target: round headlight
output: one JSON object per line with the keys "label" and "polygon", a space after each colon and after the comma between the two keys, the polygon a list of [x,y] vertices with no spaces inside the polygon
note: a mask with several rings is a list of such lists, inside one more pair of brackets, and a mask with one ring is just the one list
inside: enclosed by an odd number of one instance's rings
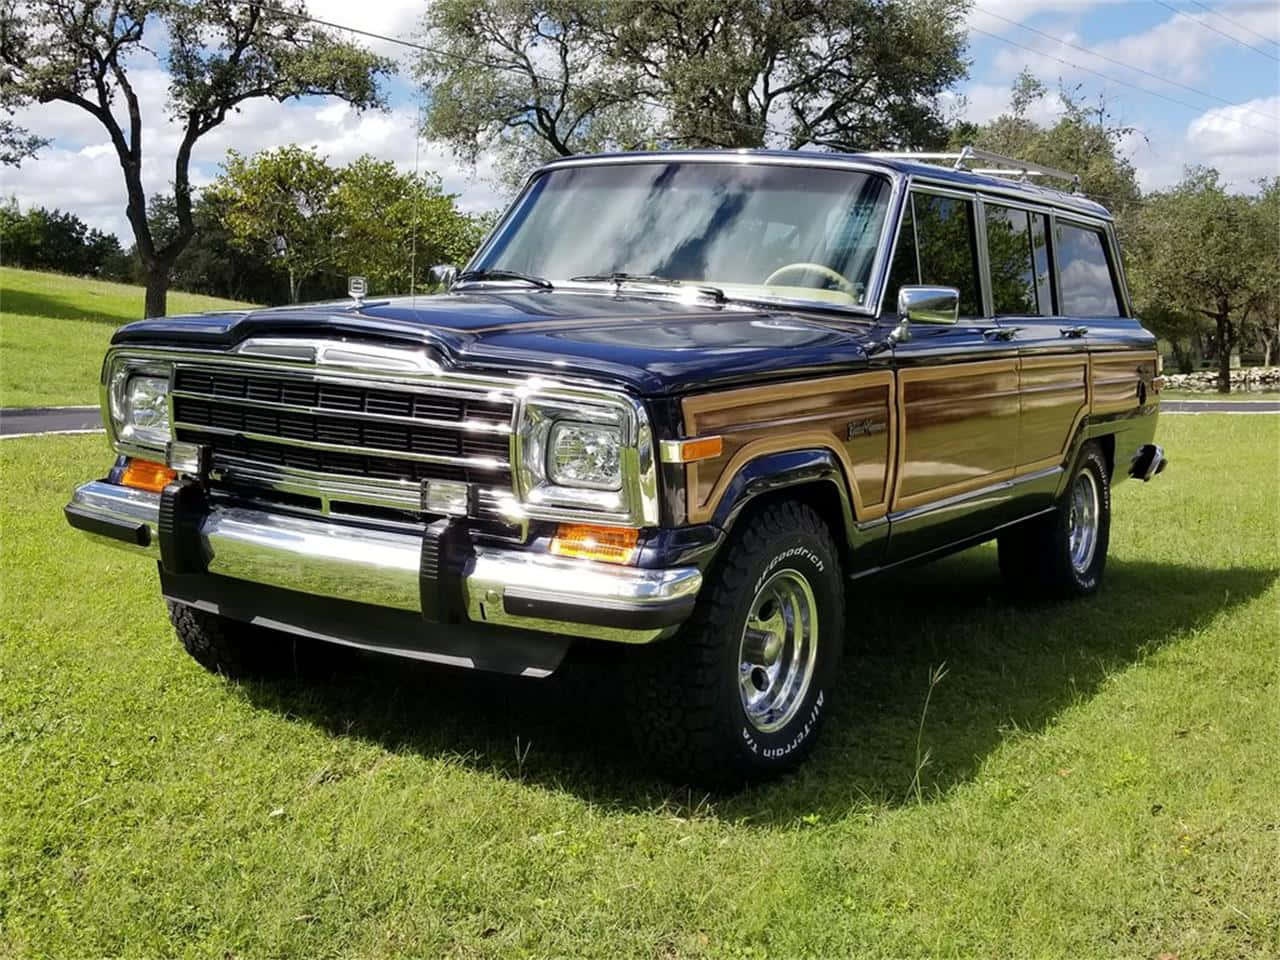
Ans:
{"label": "round headlight", "polygon": [[550,432],[547,455],[547,477],[554,485],[612,491],[621,489],[621,434],[617,425],[607,425],[562,421],[554,424]]}

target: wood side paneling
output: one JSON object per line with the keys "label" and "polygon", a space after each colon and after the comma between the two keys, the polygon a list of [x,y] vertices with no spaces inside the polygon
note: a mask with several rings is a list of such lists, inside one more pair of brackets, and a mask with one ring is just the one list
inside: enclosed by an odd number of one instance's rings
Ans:
{"label": "wood side paneling", "polygon": [[1024,358],[1021,365],[1020,394],[1021,413],[1018,446],[1018,474],[1031,472],[1061,463],[1078,425],[1089,409],[1090,371],[1089,354],[1082,352],[1055,356]]}
{"label": "wood side paneling", "polygon": [[1125,412],[1140,407],[1139,384],[1144,382],[1150,390],[1155,378],[1156,364],[1156,355],[1155,351],[1136,350],[1093,353],[1091,363],[1092,414],[1105,414]]}
{"label": "wood side paneling", "polygon": [[906,509],[1008,479],[1014,472],[1019,414],[1019,364],[1016,358],[905,369],[898,372],[899,440],[900,454],[892,510]]}
{"label": "wood side paneling", "polygon": [[780,451],[819,448],[830,449],[843,466],[858,518],[874,519],[887,511],[896,443],[893,376],[888,370],[795,383],[736,389],[686,398],[682,404],[687,436],[722,435],[725,444],[720,457],[686,466],[689,520],[702,523],[711,518],[733,476],[746,463],[757,456]]}

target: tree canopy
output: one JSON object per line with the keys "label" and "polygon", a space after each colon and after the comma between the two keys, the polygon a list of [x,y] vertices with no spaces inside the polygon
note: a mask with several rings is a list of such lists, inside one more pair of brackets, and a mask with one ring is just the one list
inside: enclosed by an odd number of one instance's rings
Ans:
{"label": "tree canopy", "polygon": [[496,150],[509,179],[516,179],[534,164],[554,156],[603,150],[655,147],[817,147],[852,150],[937,147],[948,136],[939,94],[966,73],[964,19],[970,0],[697,0],[635,4],[595,0],[506,0],[478,6],[469,0],[438,0],[425,17],[428,51],[418,60],[417,73],[430,98],[425,133],[446,142],[471,162],[484,150]]}
{"label": "tree canopy", "polygon": [[[31,103],[65,102],[87,112],[103,126],[119,159],[128,196],[126,211],[147,281],[146,314],[163,314],[171,267],[194,233],[189,165],[193,146],[247,101],[265,97],[279,101],[307,95],[333,95],[361,108],[381,105],[378,78],[390,69],[390,62],[302,18],[307,6],[300,0],[278,0],[272,3],[242,3],[235,0],[0,0],[4,28],[0,44],[0,107],[10,111]],[[182,131],[171,170],[176,231],[161,244],[151,232],[143,183],[143,116],[129,69],[156,50],[169,75],[167,112]]]}
{"label": "tree canopy", "polygon": [[966,144],[1024,160],[1056,167],[1080,175],[1082,193],[1103,203],[1117,218],[1123,234],[1127,214],[1141,196],[1135,169],[1120,147],[1125,137],[1135,132],[1133,128],[1116,121],[1103,98],[1092,104],[1080,97],[1079,89],[1060,88],[1056,96],[1061,113],[1051,125],[1041,125],[1031,118],[1032,108],[1051,96],[1048,88],[1025,69],[1014,82],[1008,111],[985,124],[957,123],[951,134],[951,148],[959,149]]}
{"label": "tree canopy", "polygon": [[1131,279],[1138,302],[1157,331],[1173,342],[1207,321],[1211,326],[1219,368],[1219,390],[1229,391],[1231,351],[1237,346],[1242,329],[1261,318],[1277,291],[1277,193],[1276,181],[1269,182],[1258,196],[1229,192],[1213,168],[1189,168],[1181,182],[1168,190],[1147,194],[1139,211],[1131,245]]}
{"label": "tree canopy", "polygon": [[472,218],[458,211],[454,196],[444,192],[437,177],[398,172],[393,164],[363,155],[342,169],[333,167],[314,151],[290,146],[249,157],[229,152],[222,176],[204,192],[205,201],[217,207],[233,244],[288,278],[291,302],[299,302],[304,284],[312,284],[327,292],[345,288],[346,275],[363,275],[378,294],[408,292],[412,287],[426,288],[429,268],[440,262],[465,262],[476,248],[490,225],[489,217]]}

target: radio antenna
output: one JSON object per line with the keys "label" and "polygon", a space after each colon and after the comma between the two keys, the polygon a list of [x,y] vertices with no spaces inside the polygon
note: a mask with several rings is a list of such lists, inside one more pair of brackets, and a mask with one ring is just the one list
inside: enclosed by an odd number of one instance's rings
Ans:
{"label": "radio antenna", "polygon": [[416,311],[416,252],[421,194],[419,178],[420,151],[423,116],[424,87],[420,86],[417,108],[417,118],[415,128],[415,155],[412,185],[413,191],[413,214],[412,219],[410,283],[411,305]]}

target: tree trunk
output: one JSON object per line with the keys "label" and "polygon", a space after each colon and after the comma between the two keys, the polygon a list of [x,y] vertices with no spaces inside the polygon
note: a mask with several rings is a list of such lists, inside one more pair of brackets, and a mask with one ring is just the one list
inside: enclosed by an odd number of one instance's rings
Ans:
{"label": "tree trunk", "polygon": [[1230,393],[1230,362],[1232,346],[1231,327],[1229,316],[1225,314],[1219,314],[1216,319],[1219,372],[1218,392],[1225,394]]}
{"label": "tree trunk", "polygon": [[167,311],[167,293],[169,286],[168,269],[150,268],[146,270],[145,318],[164,317]]}

